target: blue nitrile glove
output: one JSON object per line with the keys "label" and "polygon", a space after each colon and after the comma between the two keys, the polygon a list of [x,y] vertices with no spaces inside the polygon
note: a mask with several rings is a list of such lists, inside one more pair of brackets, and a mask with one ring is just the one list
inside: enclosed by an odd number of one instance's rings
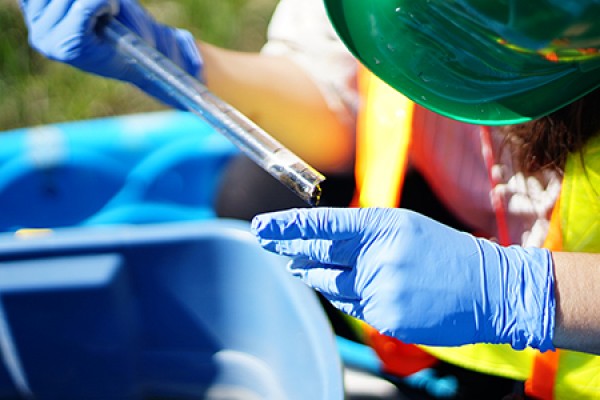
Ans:
{"label": "blue nitrile glove", "polygon": [[553,265],[550,252],[540,248],[502,247],[492,242],[455,230],[417,213],[402,209],[352,209],[314,208],[262,214],[254,218],[252,228],[262,246],[270,251],[293,257],[289,269],[307,284],[323,294],[333,305],[350,315],[363,320],[385,334],[407,343],[448,346],[476,343],[507,343],[518,349],[533,347],[544,351],[552,348],[555,312]]}
{"label": "blue nitrile glove", "polygon": [[131,83],[165,103],[176,107],[169,97],[147,85],[147,79],[130,66],[112,47],[97,34],[97,24],[100,18],[112,15],[123,24],[169,58],[174,63],[193,76],[201,79],[202,59],[192,36],[188,31],[173,28],[157,23],[149,13],[134,0],[21,0],[20,4],[29,32],[29,41],[32,47],[48,58],[68,64],[90,73]]}

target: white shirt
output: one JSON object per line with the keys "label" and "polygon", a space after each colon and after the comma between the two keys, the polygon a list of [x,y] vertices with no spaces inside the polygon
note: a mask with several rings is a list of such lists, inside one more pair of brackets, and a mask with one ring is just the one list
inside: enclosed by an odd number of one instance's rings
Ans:
{"label": "white shirt", "polygon": [[[536,177],[526,176],[519,172],[519,166],[513,164],[510,154],[501,145],[502,138],[496,129],[492,129],[493,141],[492,148],[496,164],[492,169],[497,185],[492,189],[487,167],[483,158],[479,126],[454,121],[431,112],[418,113],[419,120],[412,139],[411,162],[423,175],[442,202],[460,219],[480,232],[497,237],[496,219],[491,199],[492,190],[503,198],[512,243],[525,245],[540,246],[547,234],[549,217],[560,191],[560,177],[552,173],[546,173]],[[304,69],[318,85],[331,108],[343,118],[354,118],[359,102],[355,84],[357,62],[339,39],[329,21],[322,0],[281,0],[275,12],[268,31],[268,41],[263,49],[264,53],[288,56]]]}

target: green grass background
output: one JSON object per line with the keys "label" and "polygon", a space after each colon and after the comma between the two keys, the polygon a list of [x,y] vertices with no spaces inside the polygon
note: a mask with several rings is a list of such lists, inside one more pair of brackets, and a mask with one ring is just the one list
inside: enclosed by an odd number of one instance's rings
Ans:
{"label": "green grass background", "polygon": [[[0,131],[49,123],[161,110],[163,106],[130,85],[84,73],[66,65],[45,59],[29,47],[26,28],[16,0],[0,0],[0,26],[2,33],[0,37]],[[259,50],[265,40],[267,24],[278,0],[141,0],[142,4],[161,22],[189,30],[198,38],[223,47],[245,51]]]}

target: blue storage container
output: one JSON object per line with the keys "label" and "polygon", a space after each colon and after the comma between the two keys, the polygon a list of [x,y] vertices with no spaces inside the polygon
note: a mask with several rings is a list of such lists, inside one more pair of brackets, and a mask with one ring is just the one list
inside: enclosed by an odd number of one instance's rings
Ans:
{"label": "blue storage container", "polygon": [[187,112],[161,112],[66,123],[0,132],[0,232],[25,228],[42,228],[66,226],[110,224],[125,222],[146,223],[211,218],[215,217],[213,202],[223,168],[238,151],[229,141],[196,116]]}
{"label": "blue storage container", "polygon": [[[285,272],[286,259],[263,251],[249,232],[248,223],[214,218],[213,201],[223,169],[238,150],[198,118],[182,111],[149,114],[84,121],[3,132],[0,136],[0,211],[0,309],[0,398],[32,395],[36,399],[299,399],[343,399],[342,368],[331,328],[313,292]],[[11,232],[26,228],[53,228],[49,235],[16,236]]]}
{"label": "blue storage container", "polygon": [[204,222],[174,223],[142,226],[62,228],[46,235],[23,239],[9,234],[0,235],[0,346],[4,361],[0,377],[0,396],[10,396],[32,392],[36,399],[267,399],[330,400],[343,398],[341,365],[330,326],[313,292],[285,272],[285,258],[263,251],[249,232],[247,223],[240,221],[208,220]]}

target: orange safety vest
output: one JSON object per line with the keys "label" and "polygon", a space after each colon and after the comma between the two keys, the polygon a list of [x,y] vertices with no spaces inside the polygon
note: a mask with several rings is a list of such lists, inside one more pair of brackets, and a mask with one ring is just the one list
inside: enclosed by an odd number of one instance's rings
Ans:
{"label": "orange safety vest", "polygon": [[[560,351],[541,353],[533,349],[517,351],[506,345],[491,345],[481,344],[450,348],[437,348],[408,345],[395,339],[381,335],[375,329],[360,323],[366,340],[374,349],[382,360],[386,371],[400,375],[405,375],[435,363],[436,357],[460,366],[485,373],[526,381],[526,391],[529,396],[541,399],[573,399],[600,398],[600,357],[571,351]],[[356,178],[357,191],[352,206],[369,207],[397,207],[407,163],[414,116],[419,107],[364,69],[359,72],[359,87],[363,104],[358,116]],[[565,170],[560,199],[553,211],[550,231],[544,246],[552,250],[600,252],[600,197],[595,188],[600,187],[600,136],[587,145],[584,157],[585,167],[578,156],[569,157]],[[576,201],[587,206],[576,208]]]}

